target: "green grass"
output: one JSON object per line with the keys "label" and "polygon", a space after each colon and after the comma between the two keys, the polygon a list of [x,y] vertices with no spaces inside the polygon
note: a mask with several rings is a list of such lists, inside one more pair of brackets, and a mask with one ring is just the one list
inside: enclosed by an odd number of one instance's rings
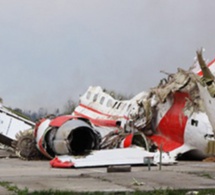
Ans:
{"label": "green grass", "polygon": [[29,193],[28,194],[28,190],[26,187],[24,190],[20,190],[17,186],[14,185],[9,182],[0,182],[0,186],[1,186],[7,189],[8,191],[13,192],[15,193],[13,194],[22,195],[28,195]]}
{"label": "green grass", "polygon": [[48,190],[37,191],[31,192],[26,188],[23,190],[19,189],[18,187],[14,185],[9,182],[0,182],[0,186],[4,187],[5,188],[9,191],[13,193],[15,195],[186,195],[188,191],[189,192],[193,191],[197,192],[198,195],[215,195],[215,189],[211,189],[193,190],[181,190],[165,189],[161,189],[150,191],[145,191],[125,192],[78,192],[68,191]]}
{"label": "green grass", "polygon": [[209,179],[215,179],[208,173],[202,173],[198,175]]}
{"label": "green grass", "polygon": [[215,179],[213,176],[206,172],[189,172],[189,174],[192,174],[202,177],[209,179]]}

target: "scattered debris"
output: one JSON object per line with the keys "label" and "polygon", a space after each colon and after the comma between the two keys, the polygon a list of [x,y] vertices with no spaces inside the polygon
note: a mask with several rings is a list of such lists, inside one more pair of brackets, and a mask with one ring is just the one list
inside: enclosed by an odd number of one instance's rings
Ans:
{"label": "scattered debris", "polygon": [[[39,121],[36,125],[7,111],[1,105],[0,114],[0,119],[3,125],[7,121],[5,117],[9,117],[11,123],[3,127],[4,131],[0,137],[0,142],[14,148],[16,153],[20,158],[28,160],[46,158],[51,160],[51,167],[73,167],[96,166],[109,166],[139,164],[144,164],[144,158],[150,156],[154,164],[175,164],[177,159],[188,153],[192,158],[205,159],[209,156],[213,156],[215,152],[213,148],[215,141],[214,133],[215,125],[213,118],[215,110],[209,108],[215,103],[214,97],[215,91],[214,77],[207,66],[215,67],[215,60],[206,65],[202,57],[200,50],[197,55],[200,68],[189,69],[187,72],[179,67],[177,73],[173,74],[167,74],[167,78],[162,79],[158,86],[153,88],[148,92],[141,92],[129,100],[119,100],[115,99],[98,86],[90,86],[86,92],[80,98],[79,104],[71,115],[59,116],[50,116]],[[117,154],[115,163],[111,156]],[[135,162],[134,154],[140,155]],[[141,150],[141,154],[137,153]]]}
{"label": "scattered debris", "polygon": [[13,139],[12,140],[16,139],[16,134],[20,132],[34,127],[35,125],[35,123],[25,118],[14,113],[10,110],[3,106],[1,102],[0,104],[0,135],[4,135],[5,136],[9,139]]}
{"label": "scattered debris", "polygon": [[187,195],[198,195],[199,193],[199,191],[190,191],[185,194]]}
{"label": "scattered debris", "polygon": [[113,172],[131,172],[131,165],[126,165],[124,166],[118,165],[116,166],[108,166],[107,168],[107,172],[110,172],[108,173]]}
{"label": "scattered debris", "polygon": [[139,186],[145,185],[145,183],[144,182],[140,182],[138,181],[134,178],[133,177],[133,181],[132,185]]}

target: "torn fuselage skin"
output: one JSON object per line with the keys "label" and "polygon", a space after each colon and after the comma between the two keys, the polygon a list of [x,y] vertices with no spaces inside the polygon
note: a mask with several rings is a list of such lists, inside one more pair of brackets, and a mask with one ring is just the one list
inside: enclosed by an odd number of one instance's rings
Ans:
{"label": "torn fuselage skin", "polygon": [[157,146],[158,150],[162,147],[163,151],[171,153],[175,158],[179,154],[195,149],[201,151],[198,154],[205,157],[204,151],[207,146],[208,140],[207,134],[213,135],[212,128],[202,105],[202,103],[198,93],[199,93],[194,74],[178,68],[178,73],[172,75],[164,82],[157,87],[152,89],[150,93],[142,92],[130,100],[119,101],[112,98],[102,91],[101,87],[90,87],[84,95],[80,99],[80,103],[73,113],[74,116],[81,116],[83,115],[89,119],[96,120],[100,120],[109,119],[121,121],[121,128],[129,132],[137,132],[141,133],[146,137],[149,147]]}
{"label": "torn fuselage skin", "polygon": [[209,141],[214,140],[213,123],[209,120],[208,116],[212,116],[207,109],[204,101],[208,98],[201,95],[206,93],[201,91],[203,87],[199,87],[198,76],[192,72],[179,69],[176,74],[169,74],[167,79],[162,79],[162,81],[157,87],[153,88],[148,92],[142,92],[129,100],[116,100],[103,91],[101,87],[89,87],[86,93],[81,96],[79,104],[71,115],[43,119],[35,129],[35,133],[36,145],[40,152],[48,158],[52,158],[56,155],[84,155],[95,149],[106,149],[122,147],[129,147],[133,145],[138,145],[143,147],[147,150],[161,150],[170,154],[175,158],[189,152],[195,157],[203,158],[207,156],[205,152]]}
{"label": "torn fuselage skin", "polygon": [[[209,141],[214,138],[213,128],[212,127],[204,110],[204,107],[200,96],[195,74],[189,71],[185,71],[181,69],[178,69],[178,72],[169,76],[165,83],[160,84],[158,87],[152,89],[152,92],[155,96],[157,100],[156,110],[157,112],[155,125],[156,129],[156,133],[150,138],[159,145],[166,151],[168,151],[174,156],[181,156],[181,154],[191,151],[190,154],[192,154],[194,158],[204,158],[208,156],[205,152]],[[213,137],[207,138],[207,134],[213,135]]]}
{"label": "torn fuselage skin", "polygon": [[[202,77],[198,80],[198,86],[200,91],[200,95],[203,101],[205,109],[206,112],[213,127],[215,134],[215,122],[214,118],[215,112],[215,78],[209,67],[206,64],[203,58],[202,54],[202,50],[198,51],[197,50],[197,54],[198,60],[201,70]],[[213,67],[213,64],[212,65]]]}

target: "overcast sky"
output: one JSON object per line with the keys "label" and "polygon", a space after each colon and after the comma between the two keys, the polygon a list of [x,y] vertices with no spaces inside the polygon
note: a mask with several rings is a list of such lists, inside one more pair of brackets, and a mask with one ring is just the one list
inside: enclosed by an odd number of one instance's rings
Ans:
{"label": "overcast sky", "polygon": [[1,74],[0,78],[1,96],[4,101],[4,105],[25,110],[37,110],[41,107],[49,109],[62,108],[69,99],[78,101],[79,96],[85,92],[90,85],[98,86],[127,95],[136,94],[142,91],[148,91],[150,87],[155,87],[165,75],[159,71],[163,70],[170,73],[175,73],[178,67],[188,69],[193,63],[196,50],[202,47],[206,49],[204,56],[211,61],[215,56],[215,28],[214,21],[215,0],[209,0],[111,0],[13,0],[0,0],[0,58]]}

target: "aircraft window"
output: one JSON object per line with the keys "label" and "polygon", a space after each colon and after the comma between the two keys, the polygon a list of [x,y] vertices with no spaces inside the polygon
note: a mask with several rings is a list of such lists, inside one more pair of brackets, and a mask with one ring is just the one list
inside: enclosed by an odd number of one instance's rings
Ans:
{"label": "aircraft window", "polygon": [[98,97],[98,94],[95,94],[93,98],[94,103],[97,99]]}
{"label": "aircraft window", "polygon": [[214,135],[212,134],[206,134],[205,133],[204,138],[214,138]]}
{"label": "aircraft window", "polygon": [[89,91],[86,96],[87,99],[90,99],[91,93],[90,91]]}
{"label": "aircraft window", "polygon": [[103,96],[100,100],[100,104],[102,105],[104,103],[105,97]]}
{"label": "aircraft window", "polygon": [[121,104],[121,102],[120,102],[117,107],[118,110]]}
{"label": "aircraft window", "polygon": [[198,126],[198,120],[196,120],[192,119],[191,121],[191,125],[196,126]]}
{"label": "aircraft window", "polygon": [[106,106],[109,107],[113,106],[112,105],[112,100],[110,98],[107,102]]}
{"label": "aircraft window", "polygon": [[115,102],[113,106],[113,109],[117,104],[118,102]]}

